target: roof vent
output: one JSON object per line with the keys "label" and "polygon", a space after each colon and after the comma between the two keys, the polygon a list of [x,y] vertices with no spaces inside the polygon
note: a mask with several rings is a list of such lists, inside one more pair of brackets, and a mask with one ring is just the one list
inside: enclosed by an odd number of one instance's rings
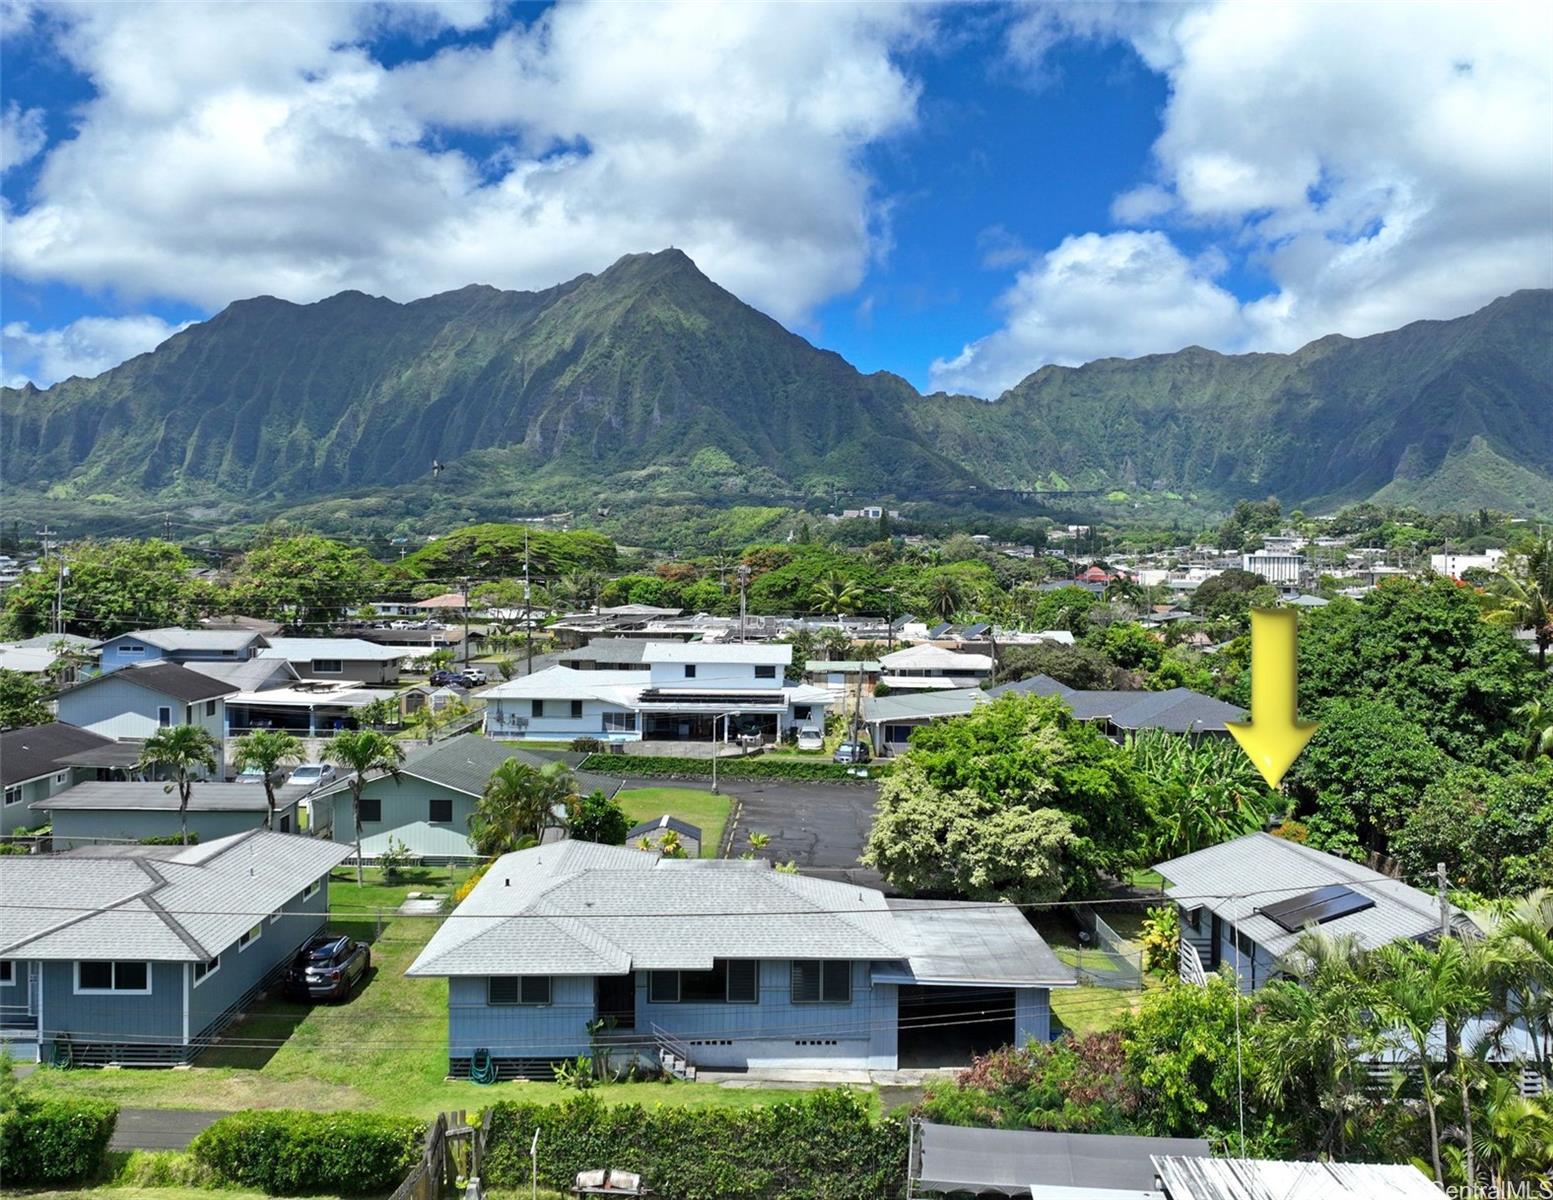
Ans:
{"label": "roof vent", "polygon": [[504,878],[504,887],[510,887],[510,878]]}

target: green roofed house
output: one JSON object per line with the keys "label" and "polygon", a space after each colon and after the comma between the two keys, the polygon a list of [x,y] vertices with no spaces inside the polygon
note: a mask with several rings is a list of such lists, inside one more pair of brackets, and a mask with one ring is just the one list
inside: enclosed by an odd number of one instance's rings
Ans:
{"label": "green roofed house", "polygon": [[189,1060],[284,970],[300,946],[323,927],[328,915],[328,872],[350,852],[331,842],[288,834],[252,831],[195,846],[121,846],[10,858],[0,876],[0,1035],[18,1059],[66,1064],[164,1065]]}

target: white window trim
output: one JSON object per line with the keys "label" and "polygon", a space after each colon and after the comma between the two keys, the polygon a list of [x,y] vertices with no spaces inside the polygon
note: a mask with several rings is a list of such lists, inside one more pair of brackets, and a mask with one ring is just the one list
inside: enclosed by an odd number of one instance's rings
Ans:
{"label": "white window trim", "polygon": [[[173,723],[173,710],[171,706],[159,706],[157,708],[157,718],[158,727],[163,728],[170,728]],[[165,723],[163,722],[162,717],[163,712],[167,714]]]}
{"label": "white window trim", "polygon": [[284,909],[280,910],[277,910],[268,916],[268,924],[273,924],[279,921],[284,914]]}
{"label": "white window trim", "polygon": [[3,802],[6,807],[21,802],[23,798],[23,792],[22,785],[15,785],[4,790],[4,798]]}
{"label": "white window trim", "polygon": [[[86,988],[81,986],[80,981],[81,960],[74,963],[74,995],[152,995],[154,979],[153,963],[145,962],[146,974],[146,986],[142,989],[124,989],[115,987],[105,988]],[[91,961],[111,961],[114,965],[114,975],[116,979],[117,963],[121,961],[133,962],[138,960],[87,960]]]}
{"label": "white window trim", "polygon": [[301,898],[304,902],[310,899],[317,894],[321,887],[321,881],[315,880],[304,891]]}
{"label": "white window trim", "polygon": [[[344,675],[344,659],[312,659],[310,668],[314,674]],[[336,664],[331,668],[320,664]]]}
{"label": "white window trim", "polygon": [[195,969],[199,964],[191,964],[191,978],[193,987],[198,987],[220,970],[222,963],[220,953],[210,960],[213,965],[209,966],[203,976],[197,975]]}
{"label": "white window trim", "polygon": [[238,951],[243,952],[262,938],[264,922],[262,920],[239,937],[237,944]]}

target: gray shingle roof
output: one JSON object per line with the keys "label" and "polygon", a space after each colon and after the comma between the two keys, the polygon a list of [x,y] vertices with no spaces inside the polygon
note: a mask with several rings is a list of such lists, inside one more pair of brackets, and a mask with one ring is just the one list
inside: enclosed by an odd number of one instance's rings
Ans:
{"label": "gray shingle roof", "polygon": [[[170,792],[165,782],[111,781],[90,781],[28,805],[33,810],[68,811],[177,811],[180,799],[175,785]],[[190,812],[266,812],[269,804],[262,785],[218,782],[197,782],[193,788],[189,805]],[[276,789],[277,810],[284,810],[306,794],[307,787],[282,785]]]}
{"label": "gray shingle roof", "polygon": [[593,640],[585,647],[565,652],[558,656],[557,663],[570,664],[576,662],[588,662],[618,664],[635,664],[644,662],[643,654],[648,646],[654,644],[658,639],[604,638]]}
{"label": "gray shingle roof", "polygon": [[156,629],[132,631],[104,641],[103,645],[122,640],[145,643],[168,652],[206,652],[239,651],[255,644],[260,638],[260,634],[252,630],[210,629],[191,629],[176,627],[165,627]]}
{"label": "gray shingle roof", "polygon": [[25,727],[0,733],[0,783],[7,787],[53,773],[70,765],[62,761],[66,756],[115,744],[111,739],[67,723],[56,721],[41,725]]}
{"label": "gray shingle roof", "polygon": [[1066,696],[1075,690],[1048,675],[1038,674],[1024,679],[999,684],[985,690],[990,697],[997,697],[1008,693],[1047,696],[1055,695]]}
{"label": "gray shingle roof", "polygon": [[262,657],[241,661],[196,661],[185,664],[189,670],[227,684],[240,691],[249,692],[276,686],[285,686],[298,680],[297,673],[287,660]]}
{"label": "gray shingle roof", "polygon": [[[400,772],[476,797],[481,795],[493,772],[507,760],[515,758],[537,768],[544,768],[552,761],[504,743],[473,734],[463,734],[410,753],[400,768]],[[349,786],[343,773],[340,779],[317,794],[321,796],[343,791]]]}
{"label": "gray shingle roof", "polygon": [[1342,884],[1375,900],[1374,907],[1320,924],[1323,934],[1352,934],[1363,948],[1374,948],[1397,940],[1429,937],[1439,929],[1439,904],[1434,897],[1364,866],[1269,834],[1256,832],[1155,866],[1170,883],[1165,892],[1187,908],[1201,906],[1233,923],[1251,939],[1279,957],[1293,947],[1301,934],[1287,931],[1259,911],[1263,908],[1326,885]]}
{"label": "gray shingle roof", "polygon": [[673,830],[682,837],[694,838],[699,844],[702,838],[702,832],[700,828],[678,818],[666,814],[634,826],[627,834],[627,845],[634,845],[636,839],[664,830]]}
{"label": "gray shingle roof", "polygon": [[179,664],[168,662],[153,662],[127,666],[106,674],[95,676],[66,690],[66,694],[94,686],[106,680],[118,680],[131,683],[163,696],[190,703],[221,697],[240,690],[231,684],[208,677]]}
{"label": "gray shingle roof", "polygon": [[190,847],[119,847],[114,854],[92,851],[13,857],[0,874],[0,957],[63,960],[133,957],[149,961],[204,961],[230,947],[240,934],[283,906],[351,853],[349,846],[325,840],[258,830]]}
{"label": "gray shingle roof", "polygon": [[1030,986],[1065,985],[1075,981],[1013,907],[939,903],[931,914],[925,905],[895,907],[880,892],[837,882],[775,872],[762,860],[667,860],[653,852],[567,841],[502,856],[432,939],[407,974],[449,976],[524,973],[569,975],[622,974],[630,970],[709,969],[717,958],[859,959],[901,964],[898,971],[948,972],[952,977]]}
{"label": "gray shingle roof", "polygon": [[349,637],[345,638],[268,638],[267,647],[259,652],[265,658],[283,658],[289,661],[309,662],[316,659],[335,659],[345,661],[379,661],[398,660],[407,656],[402,648],[380,645],[361,638]]}

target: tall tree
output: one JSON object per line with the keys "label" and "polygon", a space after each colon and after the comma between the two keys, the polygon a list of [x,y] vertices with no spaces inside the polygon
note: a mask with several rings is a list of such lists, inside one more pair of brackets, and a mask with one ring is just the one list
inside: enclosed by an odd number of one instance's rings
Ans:
{"label": "tall tree", "polygon": [[561,763],[553,763],[539,768],[513,757],[501,764],[490,777],[470,819],[470,836],[481,856],[490,857],[519,848],[526,840],[538,838],[547,820],[560,808],[569,817],[576,813],[580,803],[575,776]]}
{"label": "tall tree", "polygon": [[943,621],[951,621],[965,604],[965,591],[957,578],[945,572],[939,572],[930,577],[926,585],[925,593],[926,605],[931,614]]}
{"label": "tall tree", "polygon": [[164,790],[170,793],[176,789],[178,796],[181,844],[188,845],[187,812],[196,778],[219,769],[220,745],[206,729],[192,725],[178,725],[160,728],[145,740],[136,765],[142,769],[171,771],[174,777]]}
{"label": "tall tree", "polygon": [[361,800],[369,775],[385,776],[398,782],[399,768],[404,759],[404,751],[398,743],[380,732],[369,730],[342,730],[334,735],[324,747],[323,757],[350,772],[347,780],[352,797],[357,885],[363,882],[361,847],[363,829],[361,811]]}
{"label": "tall tree", "polygon": [[11,670],[0,670],[0,730],[48,723],[52,718],[47,703],[48,691],[38,680],[27,674]]}
{"label": "tall tree", "polygon": [[814,611],[825,614],[836,614],[839,620],[846,613],[854,612],[864,596],[864,590],[859,583],[833,571],[817,582],[811,590],[809,598]]}
{"label": "tall tree", "polygon": [[272,537],[251,549],[238,561],[230,589],[232,600],[242,611],[267,617],[295,630],[328,626],[369,599],[382,571],[363,551],[325,537],[305,533]]}
{"label": "tall tree", "polygon": [[1531,555],[1517,561],[1518,569],[1502,570],[1495,575],[1488,591],[1488,620],[1510,628],[1530,631],[1537,649],[1537,666],[1546,669],[1548,647],[1553,644],[1553,577],[1553,541],[1538,542]]}
{"label": "tall tree", "polygon": [[[25,637],[48,633],[57,598],[67,631],[99,638],[109,638],[128,630],[185,624],[194,619],[209,599],[190,576],[191,562],[176,545],[157,539],[85,540],[66,544],[40,571],[24,573],[4,594],[4,625],[14,635]],[[56,569],[62,564],[67,569],[62,577]]]}
{"label": "tall tree", "polygon": [[238,738],[234,751],[233,764],[240,771],[254,769],[262,772],[262,782],[267,800],[266,829],[274,830],[276,802],[274,775],[283,765],[300,763],[304,756],[302,743],[292,734],[283,730],[257,730]]}
{"label": "tall tree", "polygon": [[1158,860],[1174,858],[1262,828],[1280,806],[1276,798],[1269,793],[1254,766],[1237,745],[1223,738],[1195,742],[1189,737],[1155,730],[1142,732],[1130,741],[1134,762],[1153,784],[1154,834],[1151,856]]}

